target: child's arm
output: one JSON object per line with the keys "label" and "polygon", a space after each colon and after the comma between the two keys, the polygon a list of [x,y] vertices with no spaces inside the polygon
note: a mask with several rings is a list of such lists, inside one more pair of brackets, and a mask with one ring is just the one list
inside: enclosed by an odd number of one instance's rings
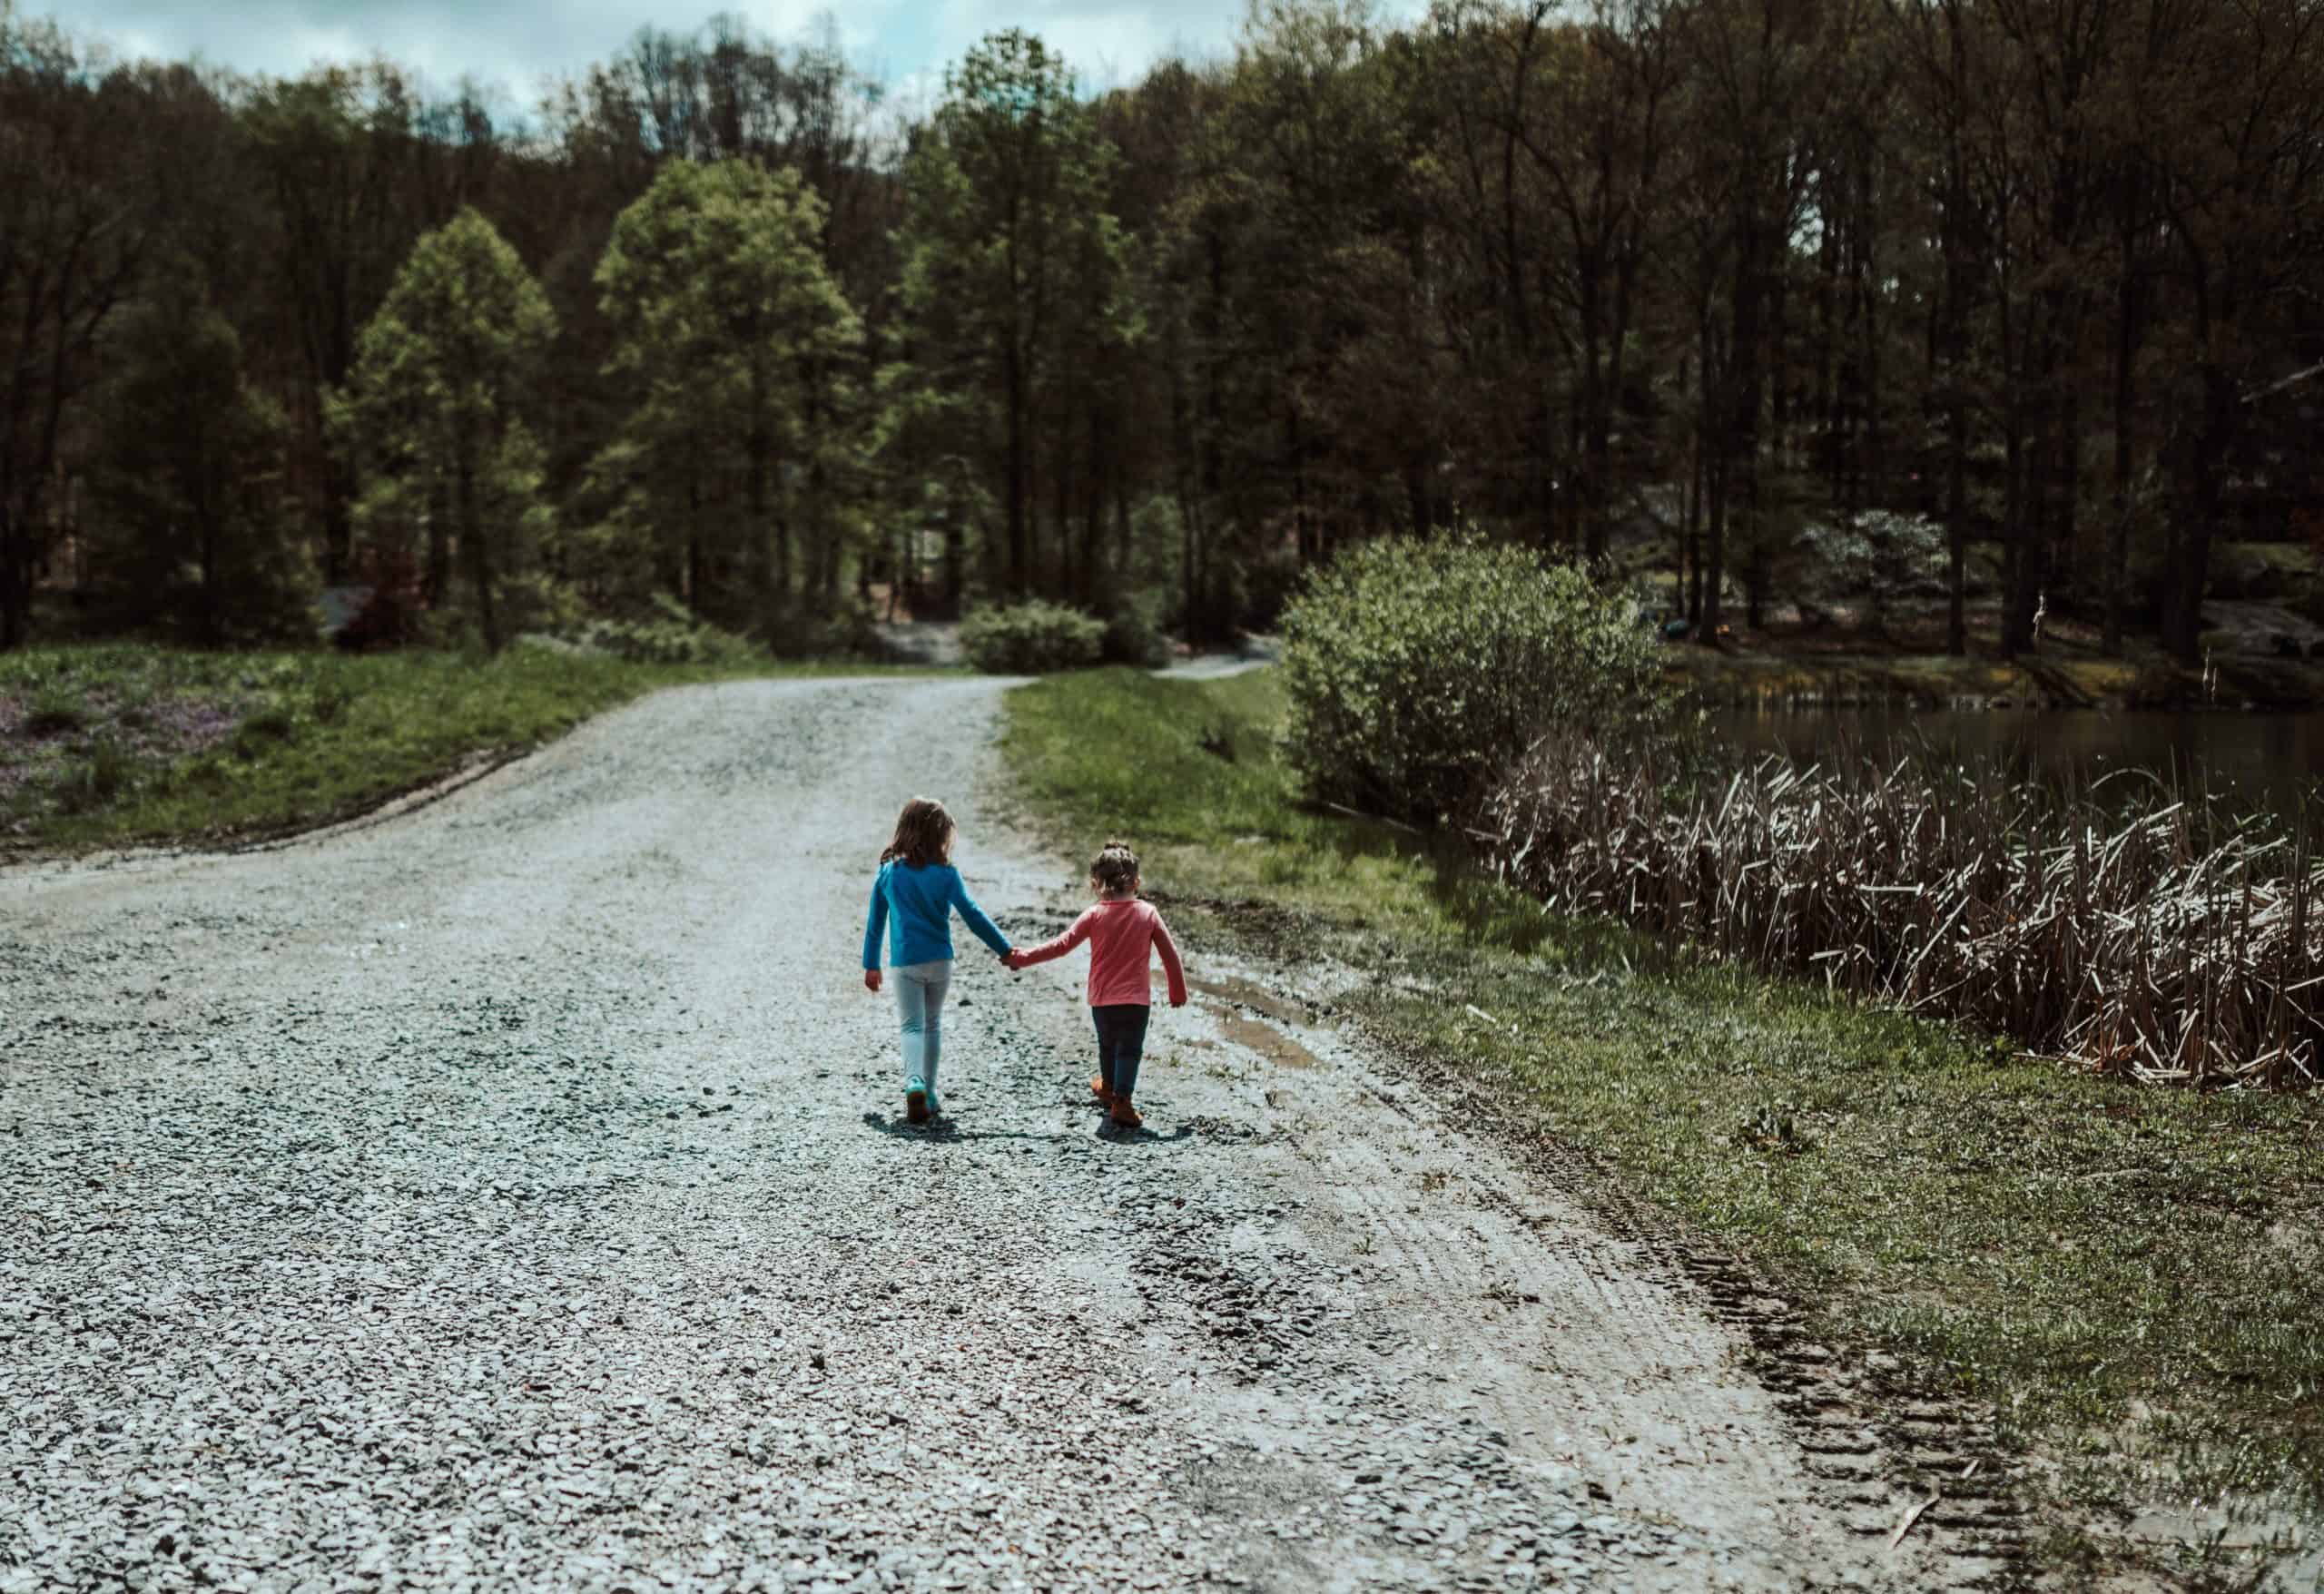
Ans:
{"label": "child's arm", "polygon": [[1062,957],[1087,940],[1095,919],[1096,910],[1087,910],[1064,931],[1051,940],[1033,948],[1019,950],[1009,960],[1013,969],[1021,969]]}
{"label": "child's arm", "polygon": [[871,896],[862,954],[862,964],[867,976],[867,985],[877,989],[876,977],[881,962],[881,938],[888,916],[889,907],[881,881],[875,879]]}
{"label": "child's arm", "polygon": [[1153,918],[1153,942],[1159,952],[1167,980],[1169,1003],[1173,1008],[1183,1007],[1189,999],[1178,951],[1166,924],[1157,911]]}
{"label": "child's arm", "polygon": [[1011,950],[1009,941],[975,901],[956,872],[954,876],[953,903],[970,930],[999,957],[1008,959]]}

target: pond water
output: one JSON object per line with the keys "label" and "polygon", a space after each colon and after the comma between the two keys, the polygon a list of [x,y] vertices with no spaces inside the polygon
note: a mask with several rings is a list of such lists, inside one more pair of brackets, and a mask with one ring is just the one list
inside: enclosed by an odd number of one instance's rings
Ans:
{"label": "pond water", "polygon": [[[2324,713],[2273,714],[2212,712],[2050,710],[1951,711],[1877,707],[1717,712],[1709,716],[1709,728],[1722,742],[1748,756],[1778,753],[1810,762],[1869,753],[1888,760],[1911,752],[1976,767],[1997,761],[2014,772],[2069,781],[2086,791],[2100,776],[2139,771],[2171,782],[2181,792],[2206,792],[2236,808],[2266,808],[2289,816],[2305,812],[2311,824],[2324,824],[2324,802],[2316,790],[2324,780]],[[2108,786],[2127,789],[2128,779]]]}

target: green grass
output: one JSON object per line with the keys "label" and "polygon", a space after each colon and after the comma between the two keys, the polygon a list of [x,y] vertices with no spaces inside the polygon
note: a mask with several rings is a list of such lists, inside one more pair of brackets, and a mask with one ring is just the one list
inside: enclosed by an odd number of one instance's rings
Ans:
{"label": "green grass", "polygon": [[[1473,874],[1457,850],[1378,826],[1305,811],[1270,740],[1283,704],[1270,673],[1201,684],[1098,671],[1013,692],[1004,747],[1029,800],[1068,855],[1080,857],[1111,831],[1136,841],[1157,893],[1220,907],[1259,901],[1299,916],[1303,937],[1379,973],[1353,1005],[1384,1038],[1494,1079],[1514,1079],[1547,1128],[1600,1156],[1631,1190],[1745,1255],[1811,1304],[1827,1332],[1903,1355],[1932,1383],[1991,1400],[2015,1432],[2091,1465],[2086,1475],[2111,1489],[2159,1464],[2184,1489],[2284,1490],[2324,1508],[2324,1095],[2201,1094],[2107,1084],[1939,1026],[1826,998],[1811,988],[1674,959],[1613,924],[1560,920]],[[1764,1131],[1787,1120],[1788,1143]]]}
{"label": "green grass", "polygon": [[0,655],[0,847],[11,852],[77,851],[98,846],[223,840],[303,828],[349,816],[455,772],[472,757],[519,752],[556,737],[591,715],[662,686],[740,676],[867,673],[865,664],[662,665],[518,647],[492,659],[421,651],[350,656],[323,652],[207,653],[126,644],[37,648]]}

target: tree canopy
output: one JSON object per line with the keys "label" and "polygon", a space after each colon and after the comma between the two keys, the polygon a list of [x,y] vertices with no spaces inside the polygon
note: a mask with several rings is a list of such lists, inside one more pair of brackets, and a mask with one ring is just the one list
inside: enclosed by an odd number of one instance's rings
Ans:
{"label": "tree canopy", "polygon": [[[2197,653],[2222,543],[2318,537],[2324,492],[2309,461],[2324,355],[2324,19],[2305,0],[1440,0],[1408,26],[1384,25],[1357,0],[1262,0],[1230,54],[1160,63],[1132,84],[1096,93],[1034,34],[996,33],[956,62],[924,115],[892,105],[826,28],[785,43],[724,18],[690,34],[652,29],[511,119],[478,91],[431,95],[389,64],[328,66],[287,81],[109,62],[47,23],[0,20],[0,647],[31,635],[38,593],[94,588],[209,514],[118,490],[152,415],[225,406],[235,480],[264,483],[269,569],[349,582],[409,566],[426,601],[492,641],[558,609],[633,610],[662,593],[777,646],[807,646],[882,603],[924,615],[1024,595],[1203,635],[1269,621],[1305,570],[1353,542],[1458,528],[1645,578],[1705,634],[1812,618],[1800,572],[1891,572],[1864,624],[1912,625],[1891,595],[1926,585],[1934,645],[2027,648],[2043,615]],[[149,336],[159,306],[194,330],[166,359]]]}

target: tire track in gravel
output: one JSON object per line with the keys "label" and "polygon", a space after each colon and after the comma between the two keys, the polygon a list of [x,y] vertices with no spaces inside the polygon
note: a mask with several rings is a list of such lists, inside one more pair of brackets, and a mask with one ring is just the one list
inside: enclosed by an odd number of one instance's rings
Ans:
{"label": "tire track in gravel", "polygon": [[[1157,1020],[1138,1140],[1106,1139],[1079,1098],[1088,1048],[1073,968],[1007,977],[969,943],[947,1023],[946,1127],[901,1126],[889,1009],[862,992],[854,962],[869,862],[901,796],[934,788],[963,818],[963,871],[1013,935],[1040,934],[1079,906],[1072,871],[992,822],[997,683],[751,683],[661,694],[389,822],[245,856],[182,856],[0,872],[0,1589],[731,1588],[1938,1588],[1960,1569],[1926,1540],[1887,1553],[1748,1363],[1752,1336],[1700,1279],[1451,1123],[1344,1038],[1307,1022],[1315,976],[1189,950],[1213,995]],[[1265,985],[1305,999],[1255,1015],[1234,993]]]}

